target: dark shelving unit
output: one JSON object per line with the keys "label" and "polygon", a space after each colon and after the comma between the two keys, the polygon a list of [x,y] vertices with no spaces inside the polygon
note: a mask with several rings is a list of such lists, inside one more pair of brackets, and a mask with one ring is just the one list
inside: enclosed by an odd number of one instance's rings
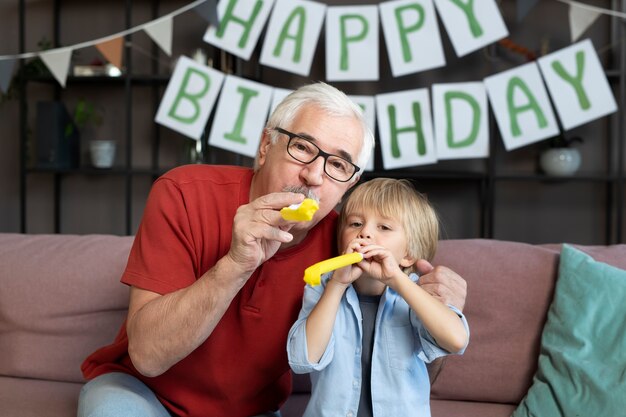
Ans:
{"label": "dark shelving unit", "polygon": [[[604,244],[623,243],[626,187],[624,177],[624,149],[626,94],[626,43],[621,41],[626,37],[626,24],[622,19],[611,17],[610,40],[620,46],[613,51],[606,73],[615,93],[619,110],[607,118],[608,134],[606,145],[606,169],[602,172],[581,172],[571,177],[561,178],[550,177],[536,172],[507,172],[497,163],[505,154],[500,145],[501,139],[492,114],[490,121],[490,157],[474,164],[472,169],[455,171],[435,166],[382,171],[380,149],[375,152],[376,170],[362,174],[364,180],[381,176],[397,178],[407,178],[427,188],[458,187],[476,196],[474,201],[458,201],[462,205],[473,205],[479,217],[477,231],[466,237],[499,238],[496,222],[499,194],[507,187],[517,187],[528,184],[550,190],[572,185],[601,187],[606,198],[601,202],[605,215]],[[133,75],[133,59],[129,43],[132,35],[127,35],[125,50],[125,74],[119,77],[94,76],[90,77],[68,76],[66,88],[94,85],[114,88],[123,91],[126,116],[124,131],[125,158],[122,165],[106,170],[87,167],[72,169],[39,168],[27,165],[27,116],[28,108],[27,85],[34,83],[49,83],[55,85],[55,99],[61,99],[61,89],[51,77],[33,77],[21,80],[23,93],[20,98],[21,150],[20,171],[21,232],[29,232],[26,222],[27,194],[27,178],[33,174],[51,176],[54,186],[54,233],[63,233],[61,221],[63,183],[65,178],[83,176],[124,178],[125,234],[133,234],[132,214],[133,178],[141,177],[153,180],[170,168],[159,166],[161,135],[158,127],[150,141],[150,168],[133,167],[133,90],[138,87],[151,88],[154,99],[151,105],[153,114],[157,111],[160,95],[171,77],[159,73],[159,64],[153,60],[151,74]],[[225,65],[246,77],[241,61],[222,51],[214,51],[213,61],[216,66]],[[201,140],[202,160],[206,163],[221,163],[221,151],[208,147],[206,131]],[[26,0],[19,0],[20,19],[19,52],[25,52]],[[61,0],[54,0],[54,47],[59,46]],[[126,0],[125,26],[132,27],[132,0]],[[255,71],[249,78],[264,82],[263,72],[258,62]],[[626,0],[612,0],[614,10],[626,11]],[[154,18],[159,17],[159,1],[154,1],[150,11]],[[235,162],[250,166],[251,161],[242,157]],[[436,203],[438,196],[435,190],[429,196]],[[157,53],[157,46],[153,44],[153,54]]]}
{"label": "dark shelving unit", "polygon": [[[86,165],[75,168],[59,168],[41,167],[29,163],[28,113],[29,109],[28,94],[28,87],[36,84],[47,85],[54,90],[52,94],[55,101],[63,101],[63,92],[57,81],[51,76],[40,75],[20,77],[20,158],[20,232],[28,233],[27,217],[28,197],[28,178],[35,174],[49,176],[52,182],[53,207],[52,214],[54,233],[63,233],[61,214],[65,180],[70,177],[111,177],[123,179],[124,207],[124,231],[128,236],[134,232],[132,219],[133,205],[133,178],[142,177],[154,180],[173,166],[164,167],[159,165],[160,132],[157,128],[151,140],[150,161],[150,168],[133,166],[133,93],[136,88],[151,88],[153,98],[152,103],[153,113],[157,111],[160,97],[170,78],[170,74],[163,74],[156,59],[152,61],[151,74],[137,74],[133,73],[132,34],[125,36],[123,75],[117,76],[80,76],[68,75],[66,82],[66,89],[87,87],[115,89],[123,94],[123,106],[126,117],[123,128],[123,140],[119,141],[123,148],[124,159],[122,163],[109,169],[101,169]],[[52,44],[54,48],[60,47],[62,0],[52,0],[53,35]],[[19,48],[21,54],[25,52],[27,6],[26,0],[18,0],[19,14]],[[126,0],[124,7],[124,20],[125,30],[133,27],[132,14],[134,1]],[[158,18],[160,10],[160,1],[153,1],[150,12],[153,19]],[[158,47],[152,43],[152,56],[158,56]]]}

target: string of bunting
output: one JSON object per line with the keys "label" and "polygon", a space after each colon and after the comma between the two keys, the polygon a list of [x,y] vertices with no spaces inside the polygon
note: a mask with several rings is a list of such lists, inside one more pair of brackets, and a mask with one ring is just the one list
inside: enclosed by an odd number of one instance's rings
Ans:
{"label": "string of bunting", "polygon": [[[169,55],[171,55],[171,20],[175,17],[192,9],[207,20],[212,25],[217,25],[217,0],[196,0],[189,4],[147,23],[107,36],[65,47],[57,48],[41,52],[28,52],[10,55],[0,55],[0,90],[6,93],[17,60],[41,57],[44,62],[62,86],[64,86],[72,50],[96,46],[106,59],[118,68],[122,65],[121,61],[123,42],[119,40],[127,35],[143,30]],[[575,0],[554,0],[570,6],[570,26],[573,42],[594,22],[599,15],[608,15],[620,18],[626,18],[626,13],[619,12],[585,4]],[[536,4],[539,0],[517,0],[517,10],[518,20],[522,20]],[[506,41],[502,41],[503,47],[512,46]]]}
{"label": "string of bunting", "polygon": [[151,38],[167,55],[171,57],[172,31],[172,22],[173,18],[190,10],[194,11],[212,25],[216,26],[218,22],[217,11],[217,0],[196,0],[189,4],[149,22],[100,38],[64,47],[56,48],[38,52],[28,52],[11,55],[0,55],[0,89],[6,93],[17,60],[40,57],[58,82],[64,87],[66,80],[72,51],[83,48],[95,46],[108,61],[118,68],[122,68],[122,58],[123,40],[125,36],[144,30]]}

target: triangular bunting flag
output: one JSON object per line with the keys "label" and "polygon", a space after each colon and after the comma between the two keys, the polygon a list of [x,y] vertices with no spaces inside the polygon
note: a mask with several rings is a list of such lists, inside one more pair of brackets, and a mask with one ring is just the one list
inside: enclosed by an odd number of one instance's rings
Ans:
{"label": "triangular bunting flag", "polygon": [[122,68],[122,56],[124,41],[124,37],[119,37],[95,45],[100,52],[110,63],[116,67],[121,70]]}
{"label": "triangular bunting flag", "polygon": [[538,2],[540,0],[517,0],[516,5],[516,12],[517,22],[521,22]]}
{"label": "triangular bunting flag", "polygon": [[217,10],[217,0],[208,0],[195,7],[193,10],[204,19],[211,25],[218,28],[219,20]]}
{"label": "triangular bunting flag", "polygon": [[52,50],[48,52],[43,52],[39,54],[39,56],[62,87],[65,87],[67,75],[68,74],[72,51],[68,46],[67,48],[61,48]]}
{"label": "triangular bunting flag", "polygon": [[171,56],[172,42],[172,24],[173,20],[170,16],[153,22],[145,26],[144,30],[161,49],[169,56]]}
{"label": "triangular bunting flag", "polygon": [[13,73],[14,68],[16,59],[9,59],[5,60],[0,60],[0,90],[6,94],[8,90]]}
{"label": "triangular bunting flag", "polygon": [[569,20],[571,37],[571,41],[574,42],[591,26],[600,15],[600,13],[593,10],[583,8],[570,4],[569,7]]}

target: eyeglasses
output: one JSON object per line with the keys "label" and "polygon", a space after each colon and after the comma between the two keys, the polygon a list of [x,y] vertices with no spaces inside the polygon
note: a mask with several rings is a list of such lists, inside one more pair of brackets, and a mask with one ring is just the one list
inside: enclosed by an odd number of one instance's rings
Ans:
{"label": "eyeglasses", "polygon": [[309,164],[315,161],[320,155],[324,160],[324,172],[331,178],[339,182],[348,182],[360,169],[358,166],[347,160],[339,156],[326,153],[311,141],[296,134],[278,127],[277,126],[274,130],[289,137],[289,141],[287,147],[287,151],[290,156],[299,162],[305,164]]}

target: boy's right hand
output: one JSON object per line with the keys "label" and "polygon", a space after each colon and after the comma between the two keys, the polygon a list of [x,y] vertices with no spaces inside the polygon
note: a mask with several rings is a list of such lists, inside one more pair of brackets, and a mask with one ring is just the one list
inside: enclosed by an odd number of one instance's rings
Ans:
{"label": "boy's right hand", "polygon": [[[350,284],[356,280],[362,275],[363,271],[357,264],[352,264],[334,271],[331,279],[339,283],[346,285]],[[358,252],[362,245],[361,243],[355,240],[355,241],[350,242],[347,249],[342,254],[347,254],[351,253]]]}

